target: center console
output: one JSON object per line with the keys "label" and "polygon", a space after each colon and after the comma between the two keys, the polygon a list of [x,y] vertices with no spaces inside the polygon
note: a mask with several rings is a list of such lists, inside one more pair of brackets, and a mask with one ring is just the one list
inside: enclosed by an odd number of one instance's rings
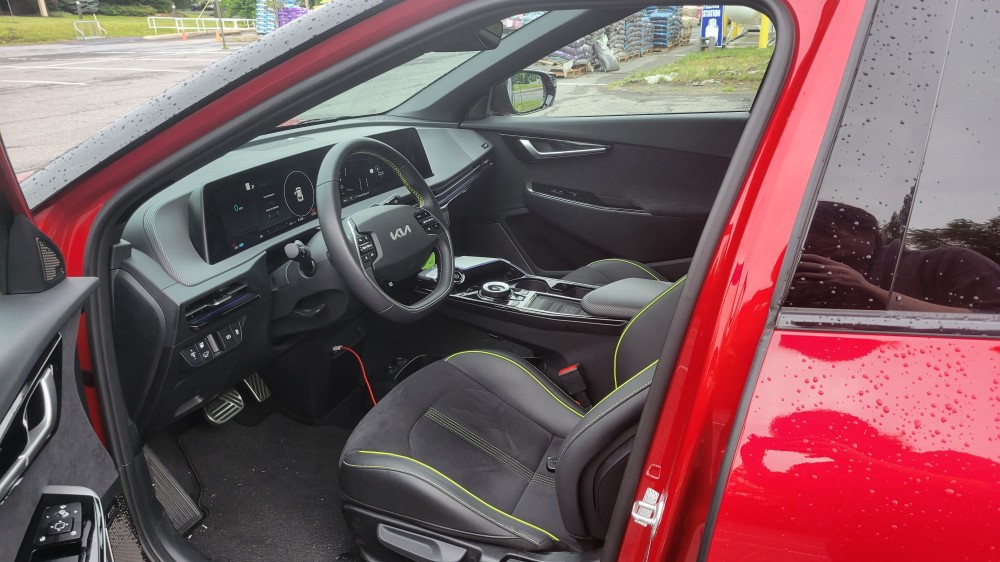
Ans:
{"label": "center console", "polygon": [[[590,314],[583,308],[582,301],[585,296],[599,287],[532,275],[505,260],[493,258],[462,256],[455,259],[454,289],[448,301],[454,306],[475,310],[489,316],[504,318],[539,327],[565,327],[571,325],[580,330],[598,333],[616,333],[624,323],[622,319]],[[437,268],[432,268],[421,273],[418,277],[418,288],[429,291],[437,282]]]}

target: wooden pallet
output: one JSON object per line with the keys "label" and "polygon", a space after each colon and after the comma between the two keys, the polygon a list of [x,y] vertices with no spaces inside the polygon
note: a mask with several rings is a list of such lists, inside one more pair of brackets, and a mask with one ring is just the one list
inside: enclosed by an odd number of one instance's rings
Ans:
{"label": "wooden pallet", "polygon": [[560,67],[553,68],[551,71],[556,77],[561,78],[574,78],[580,76],[584,73],[584,67],[580,66],[575,66],[567,70],[567,69]]}
{"label": "wooden pallet", "polygon": [[616,55],[616,58],[619,63],[623,63],[628,61],[629,59],[629,55],[625,53],[620,53]]}

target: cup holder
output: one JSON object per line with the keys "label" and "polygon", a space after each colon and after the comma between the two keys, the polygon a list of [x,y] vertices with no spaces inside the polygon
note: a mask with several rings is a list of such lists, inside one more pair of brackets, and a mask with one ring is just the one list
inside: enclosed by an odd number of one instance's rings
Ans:
{"label": "cup holder", "polygon": [[511,283],[515,288],[526,290],[563,296],[577,299],[581,299],[587,294],[593,290],[593,288],[559,281],[535,277],[524,277]]}

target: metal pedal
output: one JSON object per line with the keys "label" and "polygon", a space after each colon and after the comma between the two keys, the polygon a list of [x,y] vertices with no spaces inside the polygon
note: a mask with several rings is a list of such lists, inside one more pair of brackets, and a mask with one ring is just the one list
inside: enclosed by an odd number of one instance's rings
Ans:
{"label": "metal pedal", "polygon": [[243,398],[235,388],[231,388],[221,394],[208,405],[204,407],[204,414],[207,420],[213,424],[220,425],[229,421],[243,410],[245,404]]}
{"label": "metal pedal", "polygon": [[244,381],[252,395],[258,403],[261,403],[270,397],[271,392],[269,387],[260,375],[256,371],[247,378]]}

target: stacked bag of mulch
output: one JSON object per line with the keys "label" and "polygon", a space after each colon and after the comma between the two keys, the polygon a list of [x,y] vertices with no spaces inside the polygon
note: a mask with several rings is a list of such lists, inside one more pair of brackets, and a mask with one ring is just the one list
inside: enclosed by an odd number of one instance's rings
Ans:
{"label": "stacked bag of mulch", "polygon": [[302,16],[308,13],[308,9],[294,5],[293,7],[285,7],[278,12],[278,27],[281,27]]}
{"label": "stacked bag of mulch", "polygon": [[571,66],[578,64],[586,64],[590,63],[594,53],[593,43],[588,41],[589,36],[577,40],[570,44],[552,53],[546,58],[552,60],[557,60],[563,62],[569,62]]}
{"label": "stacked bag of mulch", "polygon": [[680,15],[676,9],[672,7],[660,7],[648,16],[654,27],[654,34],[653,45],[657,47],[669,47],[680,42],[683,29],[682,21]]}
{"label": "stacked bag of mulch", "polygon": [[513,16],[503,20],[503,24],[505,31],[505,35],[516,30],[533,21],[545,13],[541,11],[537,11],[535,12],[530,12]]}
{"label": "stacked bag of mulch", "polygon": [[643,54],[644,38],[644,24],[649,22],[643,22],[644,14],[641,12],[627,16],[624,21],[624,31],[623,48],[624,52],[630,56],[639,56]]}
{"label": "stacked bag of mulch", "polygon": [[617,55],[625,52],[625,20],[621,20],[610,25],[605,28],[606,34],[608,38],[608,47]]}
{"label": "stacked bag of mulch", "polygon": [[260,34],[265,34],[275,30],[278,26],[286,24],[289,20],[282,22],[278,20],[282,11],[298,7],[295,0],[283,0],[284,9],[279,10],[279,17],[276,17],[270,0],[256,0],[256,31]]}

